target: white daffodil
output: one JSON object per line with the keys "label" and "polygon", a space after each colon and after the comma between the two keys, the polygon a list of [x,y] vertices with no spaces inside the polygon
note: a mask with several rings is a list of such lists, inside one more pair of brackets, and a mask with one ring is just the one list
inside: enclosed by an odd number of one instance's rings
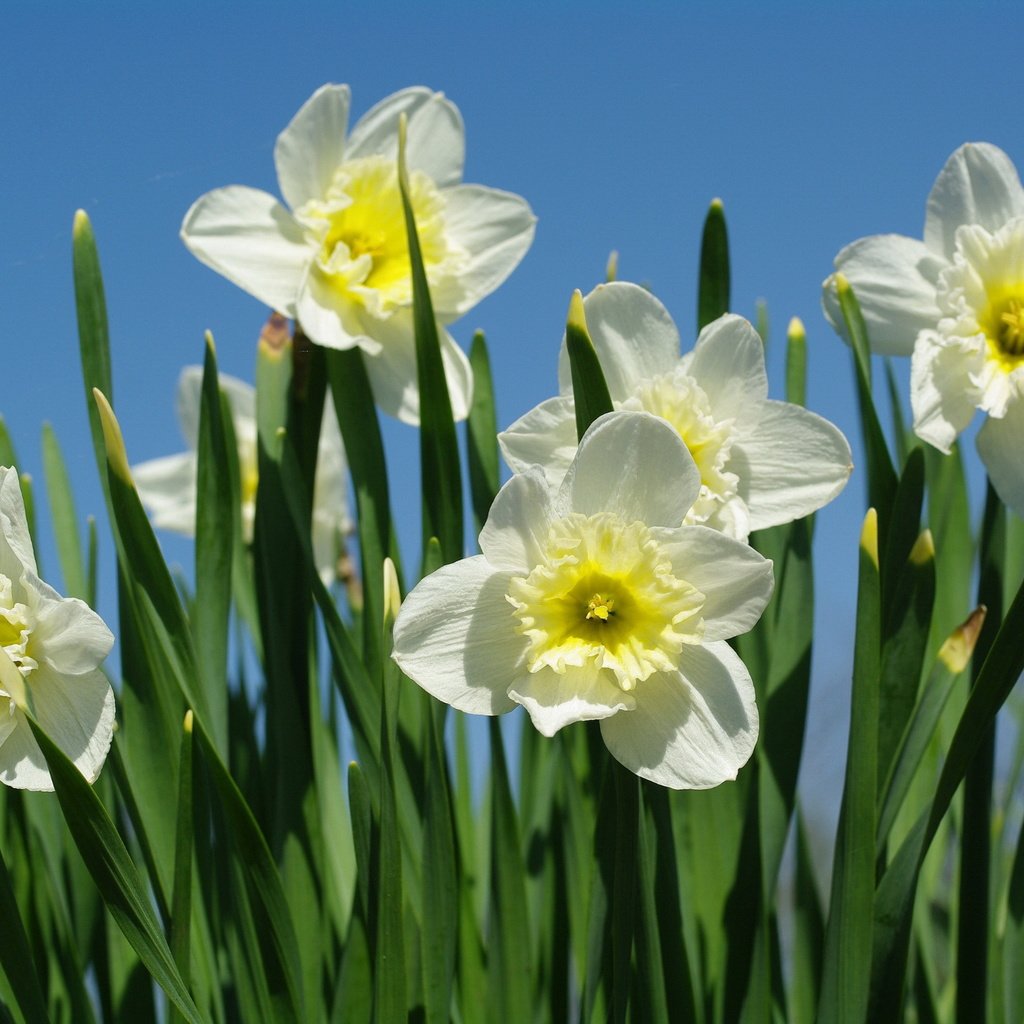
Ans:
{"label": "white daffodil", "polygon": [[[535,217],[521,196],[461,182],[464,157],[464,128],[458,109],[441,94],[422,87],[405,89],[376,104],[346,135],[351,93],[346,85],[326,85],[317,90],[278,138],[274,155],[281,192],[291,210],[267,193],[236,185],[206,193],[189,209],[180,231],[187,247],[202,261],[269,306],[297,320],[308,337],[322,346],[339,349],[362,348],[377,403],[388,413],[415,425],[419,417],[409,252],[397,176],[397,137],[400,114],[408,117],[406,157],[410,174],[411,197],[435,312],[441,325],[456,320],[502,283],[522,258],[533,238]],[[471,398],[472,376],[467,358],[442,327],[442,349],[455,418],[466,418]]]}
{"label": "white daffodil", "polygon": [[[885,354],[911,355],[911,401],[916,435],[946,453],[979,409],[989,415],[977,436],[977,447],[996,491],[1007,505],[1024,515],[1024,458],[1020,452],[1024,429],[1024,190],[1010,158],[994,145],[966,143],[951,156],[936,179],[927,202],[923,241],[893,234],[865,237],[843,248],[835,259],[836,270],[848,279],[861,306],[872,350]],[[823,305],[829,321],[845,336],[833,275],[824,282]]]}
{"label": "white daffodil", "polygon": [[[203,367],[189,366],[181,372],[177,392],[177,413],[189,450],[182,453],[150,460],[133,467],[132,472],[139,495],[155,526],[189,536],[194,536],[197,493],[197,448]],[[327,586],[334,581],[343,538],[351,529],[346,490],[346,461],[341,437],[329,394],[326,399],[315,479],[311,534],[316,569]],[[228,399],[237,446],[241,491],[241,515],[244,541],[252,543],[258,475],[255,391],[249,384],[222,373],[218,383]]]}
{"label": "white daffodil", "polygon": [[[753,327],[739,316],[726,315],[705,327],[693,351],[680,358],[679,332],[662,304],[646,290],[633,284],[617,282],[598,286],[584,301],[586,320],[615,409],[648,411],[667,420],[683,439],[700,471],[700,494],[685,518],[688,524],[704,524],[745,542],[751,531],[789,522],[819,509],[843,489],[852,468],[849,446],[839,430],[821,417],[792,404],[768,399],[762,342]],[[569,360],[563,339],[559,365],[560,395],[541,403],[498,436],[506,460],[515,473],[539,464],[553,486],[564,476],[576,450],[576,426]]]}
{"label": "white daffodil", "polygon": [[16,470],[0,466],[0,645],[4,664],[0,671],[0,782],[20,789],[53,790],[49,769],[21,707],[26,705],[41,726],[91,783],[98,777],[110,747],[115,714],[113,690],[100,668],[114,641],[103,620],[80,599],[64,598],[39,578]]}
{"label": "white daffodil", "polygon": [[498,493],[480,537],[481,554],[444,567],[421,581],[408,596],[395,623],[393,656],[406,674],[437,698],[465,712],[494,715],[524,705],[537,729],[548,736],[575,720],[601,720],[602,735],[613,757],[639,776],[672,788],[708,788],[733,777],[750,756],[758,733],[758,717],[750,674],[725,641],[753,627],[773,591],[772,563],[749,547],[704,526],[680,526],[700,492],[700,474],[675,429],[647,413],[619,412],[600,417],[585,435],[560,487],[553,488],[539,466],[513,477]]}

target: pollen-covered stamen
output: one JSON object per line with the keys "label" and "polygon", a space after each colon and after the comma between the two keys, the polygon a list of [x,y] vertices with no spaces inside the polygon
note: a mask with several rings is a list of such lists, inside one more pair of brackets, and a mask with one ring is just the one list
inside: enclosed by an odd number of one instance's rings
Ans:
{"label": "pollen-covered stamen", "polygon": [[586,617],[588,619],[595,619],[603,622],[607,622],[610,616],[614,615],[614,597],[603,595],[599,593],[595,593],[588,603]]}
{"label": "pollen-covered stamen", "polygon": [[1024,300],[1015,297],[1006,301],[1006,308],[1000,313],[1000,320],[997,332],[997,343],[1004,354],[1014,357],[1024,357]]}
{"label": "pollen-covered stamen", "polygon": [[545,542],[543,559],[528,576],[512,579],[507,599],[514,608],[519,630],[529,641],[525,660],[531,673],[547,668],[563,674],[568,668],[592,666],[596,670],[609,669],[622,689],[628,691],[655,672],[676,669],[683,644],[699,642],[702,636],[704,595],[691,585],[673,575],[671,563],[643,522],[628,523],[610,512],[591,516],[574,513],[554,523]]}

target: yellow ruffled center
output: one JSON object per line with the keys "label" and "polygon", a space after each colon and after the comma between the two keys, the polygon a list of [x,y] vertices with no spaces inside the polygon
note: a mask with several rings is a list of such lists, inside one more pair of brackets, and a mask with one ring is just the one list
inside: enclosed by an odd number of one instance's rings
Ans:
{"label": "yellow ruffled center", "polygon": [[525,577],[513,578],[507,598],[515,610],[518,631],[528,638],[527,667],[532,673],[548,667],[561,674],[571,667],[591,667],[609,670],[622,690],[628,691],[655,672],[676,669],[683,644],[700,642],[703,634],[703,594],[691,585],[673,575],[671,562],[644,523],[628,523],[611,512],[590,516],[575,513],[555,522],[550,528],[541,562]]}
{"label": "yellow ruffled center", "polygon": [[27,677],[37,666],[37,662],[30,654],[31,639],[34,625],[34,617],[27,606],[14,600],[12,581],[6,576],[0,573],[0,643],[23,676]]}
{"label": "yellow ruffled center", "polygon": [[686,445],[700,474],[701,488],[700,495],[684,521],[689,524],[699,524],[714,520],[726,504],[737,495],[738,477],[726,470],[733,438],[733,420],[715,420],[705,391],[680,367],[668,373],[642,381],[635,389],[632,397],[621,406],[626,409],[645,411],[662,418],[671,424]]}
{"label": "yellow ruffled center", "polygon": [[[295,215],[319,234],[317,266],[332,288],[376,316],[387,316],[397,307],[410,305],[412,299],[408,239],[394,158],[377,155],[348,160],[340,165],[324,198],[308,201]],[[410,195],[427,277],[432,286],[454,275],[462,263],[463,253],[450,244],[445,231],[445,199],[435,184],[424,172],[414,171],[410,174]]]}
{"label": "yellow ruffled center", "polygon": [[982,318],[982,327],[989,342],[990,355],[998,361],[1008,371],[1024,363],[1024,281],[1020,281],[1015,289],[998,290],[1003,293],[990,296],[989,306]]}

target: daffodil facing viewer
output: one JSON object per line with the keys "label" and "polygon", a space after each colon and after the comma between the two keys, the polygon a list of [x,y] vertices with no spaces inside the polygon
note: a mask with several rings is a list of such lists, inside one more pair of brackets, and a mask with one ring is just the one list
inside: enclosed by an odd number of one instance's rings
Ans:
{"label": "daffodil facing viewer", "polygon": [[636,775],[671,788],[709,788],[733,777],[750,756],[758,734],[758,715],[749,673],[725,641],[752,628],[773,591],[772,563],[748,546],[703,526],[680,526],[700,494],[700,473],[677,431],[661,419],[642,412],[617,412],[599,418],[585,434],[561,484],[554,489],[539,466],[513,477],[498,493],[480,537],[481,554],[444,567],[426,578],[408,595],[394,626],[394,658],[407,675],[439,699],[464,712],[494,715],[522,704],[541,733],[550,736],[573,721],[600,720],[602,736],[612,755]]}
{"label": "daffodil facing viewer", "polygon": [[[197,454],[202,368],[190,365],[181,372],[177,392],[177,414],[189,451],[144,462],[132,468],[134,483],[155,527],[194,537],[197,494]],[[330,395],[326,397],[314,485],[311,536],[315,566],[326,586],[334,581],[344,537],[353,528],[348,511],[345,452]],[[258,480],[257,431],[254,387],[227,374],[219,374],[219,385],[228,400],[237,447],[241,492],[241,522],[244,541],[252,542]]]}
{"label": "daffodil facing viewer", "polygon": [[[794,404],[768,399],[763,344],[753,327],[739,316],[726,315],[705,327],[692,352],[680,357],[680,338],[675,325],[662,304],[646,289],[622,281],[598,286],[583,302],[586,320],[616,410],[641,410],[660,416],[673,426],[695,459],[700,475],[700,493],[687,512],[687,523],[706,525],[744,541],[752,531],[788,522],[817,510],[842,491],[852,468],[850,449],[840,430],[822,418]],[[576,451],[576,426],[569,360],[563,339],[559,365],[560,394],[528,412],[498,437],[506,460],[515,473],[540,464],[552,485],[558,485]]]}
{"label": "daffodil facing viewer", "polygon": [[0,671],[0,781],[11,787],[34,790],[53,790],[50,772],[25,716],[26,707],[54,742],[71,759],[89,782],[96,780],[110,748],[115,712],[113,691],[100,666],[113,645],[113,637],[100,617],[78,598],[64,598],[39,578],[17,471],[0,466],[0,645],[3,649]]}
{"label": "daffodil facing viewer", "polygon": [[[533,238],[535,217],[521,196],[461,182],[464,157],[464,129],[458,109],[441,94],[419,87],[402,90],[376,104],[347,134],[350,94],[346,85],[326,85],[317,90],[278,138],[274,155],[281,192],[290,209],[265,192],[237,185],[204,194],[186,214],[181,233],[186,245],[202,261],[274,309],[296,319],[308,337],[324,347],[363,350],[376,401],[384,411],[409,423],[419,422],[409,251],[397,175],[398,127],[401,114],[408,118],[406,158],[410,174],[411,199],[435,312],[441,325],[454,321],[502,283],[522,258]],[[446,330],[439,330],[454,416],[465,419],[473,391],[469,362]]]}
{"label": "daffodil facing viewer", "polygon": [[[860,305],[874,352],[911,356],[911,400],[915,434],[945,453],[979,410],[988,416],[978,435],[976,445],[995,489],[1005,503],[1024,516],[1024,459],[1020,442],[1024,439],[1024,190],[1012,162],[1002,150],[985,143],[961,146],[948,160],[935,182],[927,201],[923,241],[895,234],[864,237],[842,249],[835,259],[836,271],[849,282]],[[837,299],[837,275],[831,275],[824,283],[823,303],[827,317],[841,334],[846,334]]]}

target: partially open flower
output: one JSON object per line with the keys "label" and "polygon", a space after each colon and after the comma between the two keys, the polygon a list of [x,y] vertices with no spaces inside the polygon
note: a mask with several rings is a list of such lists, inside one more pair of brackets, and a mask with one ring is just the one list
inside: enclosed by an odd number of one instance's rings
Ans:
{"label": "partially open flower", "polygon": [[[337,349],[362,348],[376,400],[383,410],[407,422],[418,423],[419,410],[413,327],[409,249],[397,175],[397,135],[400,115],[408,117],[407,151],[411,198],[434,308],[440,325],[456,320],[502,283],[522,258],[533,238],[535,217],[521,196],[461,182],[464,153],[464,128],[457,108],[441,94],[422,87],[405,89],[376,104],[346,135],[350,98],[348,85],[324,85],[312,95],[277,139],[275,158],[280,187],[290,210],[265,192],[237,185],[204,194],[185,215],[181,234],[187,246],[198,258],[277,311],[297,319],[306,335],[320,345]],[[466,418],[472,391],[472,374],[466,357],[443,327],[440,334],[454,416]]]}
{"label": "partially open flower", "polygon": [[750,756],[759,731],[750,674],[725,641],[753,627],[773,591],[772,563],[748,546],[703,526],[681,526],[700,491],[700,474],[677,431],[662,420],[643,412],[618,412],[599,418],[586,434],[561,485],[553,489],[538,466],[514,477],[499,491],[480,537],[481,555],[444,567],[421,581],[405,600],[394,627],[394,657],[404,672],[434,696],[467,713],[498,714],[522,704],[540,732],[549,736],[575,720],[600,720],[603,738],[613,756],[637,775],[672,788],[708,788],[733,777]]}
{"label": "partially open flower", "polygon": [[[1021,439],[1024,435],[1024,190],[1011,160],[995,145],[966,143],[951,156],[935,181],[927,202],[923,241],[894,234],[861,238],[842,249],[835,259],[836,270],[850,282],[864,316],[872,349],[880,353],[911,355],[911,400],[916,435],[946,453],[979,409],[988,415],[976,443],[995,490],[1008,505],[1024,515],[1024,460],[1021,456]],[[823,304],[827,317],[841,334],[845,334],[833,275],[824,281]]]}
{"label": "partially open flower", "polygon": [[0,673],[0,782],[18,789],[53,790],[49,770],[20,705],[25,704],[43,728],[90,782],[98,777],[110,747],[115,713],[113,690],[100,667],[113,643],[113,637],[99,616],[79,599],[62,597],[38,577],[17,471],[0,466],[0,646],[6,663]]}
{"label": "partially open flower", "polygon": [[[664,306],[645,289],[629,283],[619,282],[598,286],[584,301],[586,321],[616,409],[641,410],[660,416],[672,425],[685,443],[700,472],[700,492],[685,521],[709,526],[744,541],[751,531],[789,522],[821,508],[844,488],[852,467],[849,445],[837,427],[799,406],[769,399],[762,342],[751,325],[740,316],[726,315],[705,327],[692,351],[680,357],[679,333]],[[560,393],[524,415],[498,437],[506,460],[515,473],[540,464],[553,486],[561,480],[576,450],[575,410],[567,351],[563,341],[559,366]]]}
{"label": "partially open flower", "polygon": [[[144,462],[132,468],[133,478],[140,497],[155,526],[189,536],[194,536],[197,493],[197,454],[202,366],[188,366],[181,372],[177,392],[177,414],[189,451]],[[311,531],[314,561],[325,586],[334,581],[344,537],[351,529],[346,488],[347,465],[342,440],[330,396],[326,400],[316,470]],[[228,399],[237,446],[241,491],[241,518],[244,541],[252,542],[258,477],[255,391],[251,385],[229,375],[220,374],[219,385]]]}

